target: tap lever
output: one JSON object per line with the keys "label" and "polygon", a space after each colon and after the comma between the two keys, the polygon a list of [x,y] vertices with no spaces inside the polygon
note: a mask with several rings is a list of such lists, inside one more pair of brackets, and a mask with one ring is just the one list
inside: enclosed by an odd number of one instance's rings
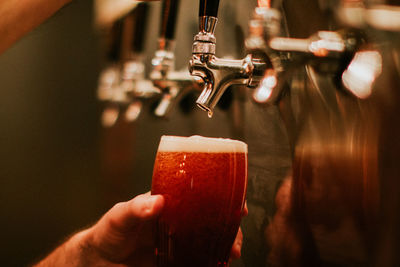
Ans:
{"label": "tap lever", "polygon": [[161,13],[161,17],[160,34],[158,42],[158,48],[152,61],[152,65],[154,66],[154,71],[158,71],[164,76],[166,76],[168,72],[174,68],[174,64],[175,60],[173,50],[174,52],[175,44],[174,40],[176,21],[177,17],[177,13],[179,6],[179,0],[163,0]]}
{"label": "tap lever", "polygon": [[218,13],[219,1],[220,0],[200,0],[199,11],[199,17],[209,16],[214,17],[216,18]]}
{"label": "tap lever", "polygon": [[175,29],[178,12],[179,4],[179,0],[163,0],[162,4],[160,34],[160,39],[174,40],[175,36]]}
{"label": "tap lever", "polygon": [[142,53],[145,45],[145,35],[147,27],[147,20],[149,12],[149,4],[145,2],[142,2],[138,4],[138,5],[132,12],[130,15],[133,17],[132,37],[133,39],[131,45],[131,50],[135,53]]}
{"label": "tap lever", "polygon": [[139,3],[135,8],[122,18],[120,39],[120,56],[119,60],[121,60],[124,62],[131,60],[143,51],[144,43],[144,37],[146,30],[145,28],[148,11],[148,3]]}
{"label": "tap lever", "polygon": [[208,37],[214,38],[213,42],[215,42],[214,33],[217,22],[218,21],[217,17],[219,4],[219,0],[200,0],[199,13],[199,34],[195,38]]}
{"label": "tap lever", "polygon": [[121,53],[122,31],[123,25],[123,21],[124,20],[120,19],[113,23],[110,29],[106,32],[105,39],[105,51],[107,59],[110,62],[118,62],[120,59]]}

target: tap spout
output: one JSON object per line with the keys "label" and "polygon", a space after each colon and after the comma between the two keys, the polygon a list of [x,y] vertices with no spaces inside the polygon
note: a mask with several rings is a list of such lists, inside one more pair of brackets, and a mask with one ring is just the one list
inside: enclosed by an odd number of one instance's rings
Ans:
{"label": "tap spout", "polygon": [[189,70],[191,74],[202,78],[204,82],[204,88],[196,103],[200,108],[208,112],[209,116],[212,116],[213,111],[219,100],[228,87],[232,85],[244,85],[250,87],[254,87],[258,82],[258,77],[262,75],[266,68],[266,63],[256,59],[254,59],[249,55],[240,60],[222,59],[212,55],[198,55],[194,54],[190,62]]}

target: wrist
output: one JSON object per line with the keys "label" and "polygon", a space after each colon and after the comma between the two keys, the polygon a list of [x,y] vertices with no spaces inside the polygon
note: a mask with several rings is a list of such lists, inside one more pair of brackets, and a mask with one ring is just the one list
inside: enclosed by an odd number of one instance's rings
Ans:
{"label": "wrist", "polygon": [[70,266],[106,266],[110,263],[102,257],[101,252],[100,254],[98,250],[93,244],[93,240],[92,227],[82,231],[74,235],[67,244],[67,250],[75,251],[75,257],[76,261]]}

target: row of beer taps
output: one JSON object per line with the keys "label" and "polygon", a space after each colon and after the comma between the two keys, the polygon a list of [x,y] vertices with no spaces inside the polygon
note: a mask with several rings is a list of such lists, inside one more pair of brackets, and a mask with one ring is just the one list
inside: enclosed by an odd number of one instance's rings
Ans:
{"label": "row of beer taps", "polygon": [[145,25],[148,3],[141,3],[129,14],[114,24],[114,30],[110,31],[109,59],[111,63],[100,75],[98,94],[99,99],[107,104],[103,114],[103,125],[111,127],[122,113],[128,121],[135,121],[141,112],[143,102],[149,99],[158,98],[158,104],[153,111],[157,117],[166,117],[186,93],[194,91],[199,93],[196,104],[211,117],[215,107],[227,88],[232,85],[240,85],[253,88],[252,95],[253,100],[258,103],[276,104],[286,92],[285,84],[295,68],[307,66],[310,72],[332,77],[338,88],[346,91],[357,98],[367,98],[371,93],[374,82],[382,70],[382,60],[380,47],[369,45],[366,32],[376,31],[381,34],[392,34],[398,44],[400,28],[400,7],[374,1],[360,0],[335,0],[330,4],[336,19],[343,25],[342,29],[335,31],[320,31],[305,39],[284,37],[282,33],[282,15],[278,8],[274,8],[270,0],[259,0],[249,23],[249,34],[245,40],[246,56],[242,59],[225,59],[216,57],[216,41],[215,30],[217,26],[219,0],[200,0],[199,13],[199,32],[195,35],[192,50],[192,56],[189,63],[189,70],[175,70],[174,48],[175,26],[180,0],[163,0],[158,48],[152,61],[152,68],[147,79],[140,52],[143,52],[143,34],[146,30]]}

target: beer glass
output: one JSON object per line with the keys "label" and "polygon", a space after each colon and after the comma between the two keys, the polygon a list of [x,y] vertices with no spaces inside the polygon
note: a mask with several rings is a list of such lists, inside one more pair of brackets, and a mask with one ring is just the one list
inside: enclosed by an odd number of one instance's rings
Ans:
{"label": "beer glass", "polygon": [[158,220],[156,230],[156,262],[158,267],[172,266],[177,267],[199,266],[203,267],[228,266],[230,251],[238,230],[244,205],[247,185],[247,145],[240,141],[228,139],[194,136],[190,137],[162,136],[155,161],[152,184],[152,194],[162,194],[165,198],[165,207]]}

